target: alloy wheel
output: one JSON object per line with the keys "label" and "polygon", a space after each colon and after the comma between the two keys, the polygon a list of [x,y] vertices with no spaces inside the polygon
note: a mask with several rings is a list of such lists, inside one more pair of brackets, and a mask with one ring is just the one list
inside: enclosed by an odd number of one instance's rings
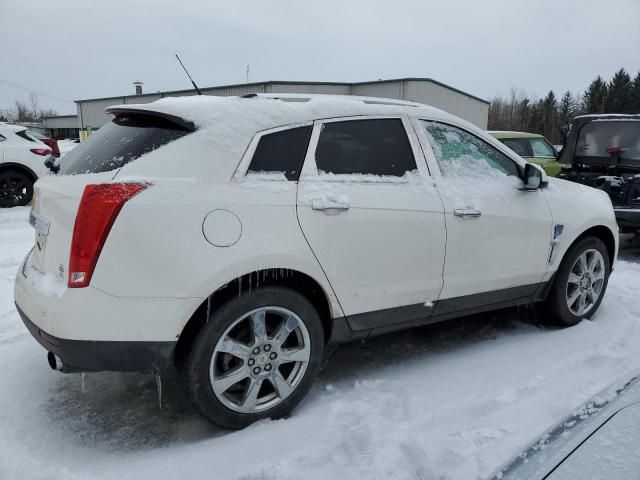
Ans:
{"label": "alloy wheel", "polygon": [[566,304],[573,315],[582,316],[589,312],[599,300],[605,280],[605,263],[602,255],[597,249],[587,249],[576,260],[569,273],[566,289]]}
{"label": "alloy wheel", "polygon": [[217,399],[229,409],[242,413],[256,413],[275,407],[292,394],[303,378],[310,360],[311,352],[309,333],[302,319],[288,309],[275,306],[268,306],[253,310],[235,320],[226,330],[217,342],[212,355],[209,368],[209,378],[212,390]]}

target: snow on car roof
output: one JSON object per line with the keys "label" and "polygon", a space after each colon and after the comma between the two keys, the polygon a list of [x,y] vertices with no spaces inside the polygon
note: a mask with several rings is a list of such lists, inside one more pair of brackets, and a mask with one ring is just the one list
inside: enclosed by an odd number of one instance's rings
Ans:
{"label": "snow on car roof", "polygon": [[193,122],[199,128],[205,128],[222,120],[233,123],[237,121],[253,123],[258,130],[290,124],[310,122],[316,119],[345,116],[410,114],[417,115],[427,115],[432,118],[451,119],[456,118],[439,109],[418,103],[386,98],[330,95],[278,94],[267,95],[258,94],[247,97],[231,97],[197,96],[164,98],[148,104],[129,104],[110,107],[106,110],[138,110],[151,111],[179,117]]}

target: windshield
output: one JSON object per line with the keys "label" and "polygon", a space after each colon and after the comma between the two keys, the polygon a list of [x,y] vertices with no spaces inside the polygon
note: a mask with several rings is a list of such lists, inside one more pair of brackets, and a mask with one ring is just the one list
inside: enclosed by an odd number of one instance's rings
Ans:
{"label": "windshield", "polygon": [[189,133],[187,129],[181,127],[166,119],[151,115],[136,114],[118,116],[91,136],[89,140],[83,142],[66,155],[61,165],[60,174],[73,174],[98,173],[118,169],[137,158]]}
{"label": "windshield", "polygon": [[631,121],[610,120],[606,121],[595,121],[585,124],[580,131],[577,142],[575,153],[576,157],[603,157],[610,158],[611,154],[608,149],[616,148],[620,149],[620,158],[634,160],[640,160],[640,121]]}

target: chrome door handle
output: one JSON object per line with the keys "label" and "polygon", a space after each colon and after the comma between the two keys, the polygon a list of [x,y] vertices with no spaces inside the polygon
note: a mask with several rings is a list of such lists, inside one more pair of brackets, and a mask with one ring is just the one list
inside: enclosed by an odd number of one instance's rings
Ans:
{"label": "chrome door handle", "polygon": [[481,211],[476,209],[472,209],[466,208],[464,209],[455,209],[454,211],[454,215],[458,217],[460,217],[464,219],[471,218],[477,218],[481,216]]}
{"label": "chrome door handle", "polygon": [[336,214],[345,211],[349,209],[348,203],[331,200],[325,199],[313,199],[311,206],[313,210],[323,211],[323,213],[330,215]]}

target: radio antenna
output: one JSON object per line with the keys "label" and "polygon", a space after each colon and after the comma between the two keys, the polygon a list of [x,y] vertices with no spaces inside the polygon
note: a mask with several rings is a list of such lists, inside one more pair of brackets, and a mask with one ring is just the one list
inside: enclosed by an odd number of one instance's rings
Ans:
{"label": "radio antenna", "polygon": [[196,91],[198,95],[202,95],[202,94],[198,87],[190,75],[183,63],[178,55],[179,54],[175,54],[176,57],[191,82]]}

